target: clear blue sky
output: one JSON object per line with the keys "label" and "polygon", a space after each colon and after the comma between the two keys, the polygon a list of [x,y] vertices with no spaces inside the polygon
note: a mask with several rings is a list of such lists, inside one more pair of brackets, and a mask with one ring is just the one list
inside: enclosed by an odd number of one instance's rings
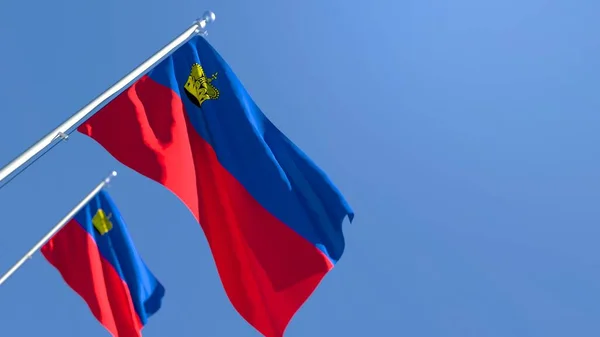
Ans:
{"label": "clear blue sky", "polygon": [[[233,68],[263,111],[331,176],[356,211],[356,221],[345,228],[347,244],[343,258],[293,320],[285,337],[326,336],[503,337],[599,336],[600,332],[600,151],[600,72],[599,1],[517,0],[493,1],[467,0],[282,1],[100,0],[0,1],[0,165],[5,164],[165,44],[207,9],[215,11],[218,20],[209,28],[209,39]],[[113,168],[120,172],[109,191],[122,211],[141,255],[168,290],[162,310],[149,321],[143,337],[259,336],[234,310],[221,287],[204,235],[184,205],[167,190],[117,163],[98,144],[76,133],[0,191],[2,218],[0,241],[0,269],[6,270]],[[0,288],[0,336],[107,337],[108,333],[39,253]]]}

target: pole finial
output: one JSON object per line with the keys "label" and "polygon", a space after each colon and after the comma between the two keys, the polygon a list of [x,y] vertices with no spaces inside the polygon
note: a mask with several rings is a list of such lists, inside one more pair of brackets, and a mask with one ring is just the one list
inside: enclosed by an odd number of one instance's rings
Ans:
{"label": "pole finial", "polygon": [[104,180],[105,184],[109,184],[112,178],[116,177],[118,172],[113,170],[109,176]]}
{"label": "pole finial", "polygon": [[198,25],[198,27],[196,31],[198,34],[206,36],[207,34],[206,28],[208,24],[209,24],[215,21],[216,17],[215,13],[209,10],[208,10],[203,13],[203,15],[194,22]]}

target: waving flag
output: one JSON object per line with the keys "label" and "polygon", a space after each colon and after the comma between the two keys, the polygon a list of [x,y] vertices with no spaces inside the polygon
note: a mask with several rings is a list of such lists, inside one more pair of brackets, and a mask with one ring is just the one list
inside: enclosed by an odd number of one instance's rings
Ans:
{"label": "waving flag", "polygon": [[67,284],[83,298],[98,321],[115,337],[141,337],[141,330],[149,318],[159,310],[165,290],[140,258],[128,233],[121,215],[106,191],[101,191],[88,204],[77,213],[73,219],[42,247],[41,252],[45,257],[59,272]]}
{"label": "waving flag", "polygon": [[342,255],[345,244],[341,225],[346,215],[352,222],[353,212],[340,192],[320,168],[264,116],[225,61],[202,36],[195,36],[80,126],[78,130],[94,139],[123,164],[165,186],[187,205],[201,225],[209,243],[223,286],[234,307],[249,323],[267,337],[282,336],[290,320]]}

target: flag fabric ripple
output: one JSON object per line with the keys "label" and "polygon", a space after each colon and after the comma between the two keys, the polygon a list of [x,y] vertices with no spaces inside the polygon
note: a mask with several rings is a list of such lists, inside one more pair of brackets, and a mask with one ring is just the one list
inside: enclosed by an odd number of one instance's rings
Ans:
{"label": "flag fabric ripple", "polygon": [[200,224],[206,236],[225,290],[232,304],[242,317],[267,337],[281,337],[291,319],[341,257],[345,246],[342,223],[347,216],[351,222],[354,214],[344,197],[325,172],[321,169],[262,113],[229,66],[214,48],[202,36],[195,36],[109,103],[78,128],[80,132],[94,139],[121,163],[168,188],[186,204]]}

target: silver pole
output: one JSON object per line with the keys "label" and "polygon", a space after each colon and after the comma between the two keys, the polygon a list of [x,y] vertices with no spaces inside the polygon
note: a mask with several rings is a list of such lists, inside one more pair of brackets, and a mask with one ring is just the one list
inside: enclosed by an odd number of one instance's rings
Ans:
{"label": "silver pole", "polygon": [[69,130],[81,122],[89,118],[90,113],[106,103],[116,94],[127,87],[175,50],[190,39],[196,34],[206,35],[206,26],[215,20],[215,14],[210,11],[206,11],[203,16],[195,21],[191,26],[160,50],[92,101],[61,124],[0,170],[0,183],[29,161],[57,139],[67,139]]}

